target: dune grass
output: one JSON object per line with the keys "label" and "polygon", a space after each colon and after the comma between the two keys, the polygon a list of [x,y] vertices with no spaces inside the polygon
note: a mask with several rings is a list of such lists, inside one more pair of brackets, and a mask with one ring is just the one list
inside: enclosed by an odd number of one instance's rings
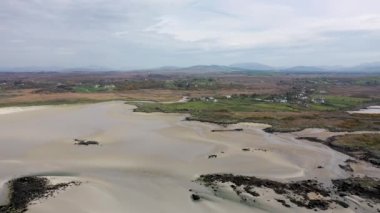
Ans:
{"label": "dune grass", "polygon": [[56,99],[54,100],[50,100],[34,101],[18,102],[0,103],[0,108],[3,107],[20,107],[33,106],[52,105],[72,104],[78,104],[95,103],[107,101],[108,100],[103,100],[83,99]]}

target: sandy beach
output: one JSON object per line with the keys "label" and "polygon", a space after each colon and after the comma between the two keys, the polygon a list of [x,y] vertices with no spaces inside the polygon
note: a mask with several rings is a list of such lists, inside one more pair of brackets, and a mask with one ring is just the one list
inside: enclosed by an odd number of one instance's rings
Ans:
{"label": "sandy beach", "polygon": [[[285,208],[279,203],[272,200],[268,201],[267,197],[276,196],[269,193],[259,198],[254,206],[244,205],[237,198],[231,197],[215,196],[211,190],[193,181],[201,174],[218,173],[231,173],[272,179],[281,181],[298,180],[318,177],[318,181],[325,182],[333,178],[344,178],[350,175],[337,166],[348,159],[347,155],[335,151],[321,144],[295,139],[302,134],[279,133],[271,134],[262,131],[268,125],[244,123],[231,125],[227,128],[244,128],[243,132],[211,132],[211,130],[224,128],[217,125],[192,121],[184,121],[185,115],[154,113],[147,114],[132,112],[134,106],[127,105],[122,102],[106,102],[94,104],[72,105],[19,109],[0,109],[0,204],[7,203],[7,188],[4,184],[12,178],[29,175],[41,175],[57,182],[68,180],[80,180],[82,184],[58,193],[54,198],[43,199],[30,206],[28,212],[35,213],[62,212],[94,213],[117,212],[192,212],[313,212],[315,211],[297,207]],[[358,169],[361,174],[380,177],[380,170],[361,162]],[[100,146],[74,146],[74,139],[96,140],[100,142]],[[190,188],[202,197],[201,202],[192,202]],[[337,207],[333,212],[356,212],[351,208]],[[309,135],[328,134],[321,131],[307,131]],[[318,165],[324,165],[324,170],[317,169]],[[217,158],[209,158],[210,155],[217,155]],[[365,212],[365,206],[358,209]],[[249,147],[249,152],[241,150]]]}

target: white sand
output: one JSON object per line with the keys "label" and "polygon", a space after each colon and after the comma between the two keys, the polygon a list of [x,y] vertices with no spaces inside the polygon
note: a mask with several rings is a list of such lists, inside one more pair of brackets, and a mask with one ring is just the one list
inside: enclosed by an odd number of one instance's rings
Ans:
{"label": "white sand", "polygon": [[30,106],[26,107],[1,107],[0,110],[0,115],[10,114],[23,112],[32,111],[38,110],[46,108],[46,106]]}
{"label": "white sand", "polygon": [[[348,157],[319,144],[297,140],[290,134],[267,134],[261,130],[267,126],[243,123],[234,125],[228,128],[244,127],[244,132],[210,132],[223,127],[212,124],[183,121],[185,115],[155,113],[149,114],[132,112],[133,106],[126,105],[121,102],[102,103],[83,105],[47,107],[43,109],[19,113],[3,115],[0,120],[0,184],[17,176],[38,174],[63,180],[59,177],[80,179],[84,183],[77,187],[72,187],[53,198],[42,200],[30,207],[30,212],[38,213],[57,212],[99,213],[108,212],[163,212],[167,213],[174,212],[303,212],[307,210],[298,208],[285,209],[277,201],[267,202],[265,197],[260,198],[257,205],[247,206],[236,200],[229,200],[216,196],[209,190],[191,181],[199,175],[218,172],[242,174],[281,180],[312,178],[317,176],[323,181],[332,178],[347,177],[348,175],[337,166]],[[82,147],[73,145],[73,138],[98,140],[103,145]],[[204,199],[200,202],[191,202],[189,188],[197,191]],[[1,186],[0,201],[4,199],[4,187]],[[218,154],[216,159],[207,159],[210,154]],[[244,152],[241,148],[251,148],[252,151]],[[325,169],[317,169],[317,165],[323,165]],[[379,169],[371,173],[379,175]],[[352,212],[348,209],[342,210],[335,211]],[[258,149],[267,149],[266,153]]]}

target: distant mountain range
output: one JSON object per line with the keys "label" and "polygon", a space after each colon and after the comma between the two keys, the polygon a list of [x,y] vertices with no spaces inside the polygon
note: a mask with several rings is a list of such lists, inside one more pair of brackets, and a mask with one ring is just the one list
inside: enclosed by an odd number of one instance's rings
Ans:
{"label": "distant mountain range", "polygon": [[239,67],[228,66],[216,65],[197,65],[195,66],[187,67],[174,69],[171,71],[177,72],[196,73],[202,73],[221,72],[232,72],[243,71],[247,71],[247,69]]}
{"label": "distant mountain range", "polygon": [[367,63],[354,66],[350,67],[340,66],[305,66],[283,67],[276,67],[258,63],[245,63],[233,64],[229,66],[252,70],[263,71],[274,71],[297,72],[380,72],[380,62],[374,62],[372,63]]}
{"label": "distant mountain range", "polygon": [[380,73],[380,62],[372,62],[349,67],[341,66],[305,66],[283,67],[278,67],[257,63],[238,63],[232,64],[228,66],[222,65],[200,65],[185,67],[168,66],[150,69],[116,69],[98,66],[94,66],[71,68],[49,67],[0,67],[0,72],[45,72],[49,71],[58,72],[91,72],[114,71],[138,71],[161,72],[175,72],[198,73],[225,72],[244,72],[253,71],[266,72],[270,71],[279,72],[359,72]]}
{"label": "distant mountain range", "polygon": [[257,63],[238,63],[230,65],[231,67],[235,67],[251,70],[255,70],[268,71],[272,71],[276,69],[274,67],[263,64]]}

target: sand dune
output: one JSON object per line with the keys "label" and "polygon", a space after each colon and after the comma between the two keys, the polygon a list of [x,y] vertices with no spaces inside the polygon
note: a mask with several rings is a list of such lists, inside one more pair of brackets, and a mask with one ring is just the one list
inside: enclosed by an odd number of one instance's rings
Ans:
{"label": "sand dune", "polygon": [[[208,189],[192,181],[199,175],[209,173],[232,173],[256,176],[280,180],[292,180],[318,177],[322,180],[349,176],[337,166],[348,157],[322,145],[298,140],[291,134],[268,134],[262,130],[267,125],[237,124],[231,127],[244,127],[244,132],[211,132],[212,129],[221,128],[213,124],[183,121],[185,115],[156,113],[148,114],[132,112],[133,107],[122,102],[108,102],[95,104],[47,107],[22,113],[2,114],[0,121],[0,183],[4,183],[12,178],[27,175],[43,175],[55,180],[65,178],[81,179],[82,184],[59,193],[55,198],[39,201],[28,210],[35,213],[54,212],[166,212],[303,212],[307,210],[299,208],[284,209],[278,202],[267,202],[265,197],[260,198],[256,206],[243,205],[238,199],[225,199],[215,195]],[[74,146],[74,138],[99,141],[101,146]],[[189,188],[202,195],[202,202],[193,202],[190,198]],[[6,195],[5,186],[1,184],[0,203],[4,202]],[[326,167],[323,171],[316,169],[319,164]],[[350,212],[349,209],[337,209],[337,211]],[[218,155],[210,160],[208,155]],[[247,147],[251,151],[242,151]]]}

